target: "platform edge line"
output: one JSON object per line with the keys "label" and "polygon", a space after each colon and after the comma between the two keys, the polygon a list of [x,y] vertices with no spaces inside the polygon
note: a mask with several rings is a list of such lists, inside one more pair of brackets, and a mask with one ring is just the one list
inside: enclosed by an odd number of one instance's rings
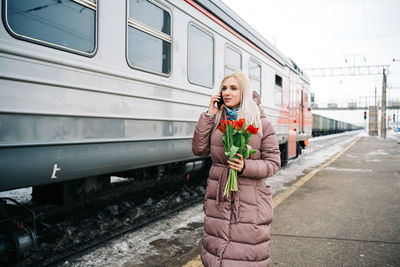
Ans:
{"label": "platform edge line", "polygon": [[183,267],[199,267],[203,266],[201,262],[200,255],[197,255],[195,258],[188,262],[184,265],[181,266]]}

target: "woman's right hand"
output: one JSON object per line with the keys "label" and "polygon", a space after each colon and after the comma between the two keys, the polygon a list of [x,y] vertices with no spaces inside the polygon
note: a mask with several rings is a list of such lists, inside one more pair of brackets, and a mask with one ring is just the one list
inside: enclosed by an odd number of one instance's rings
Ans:
{"label": "woman's right hand", "polygon": [[[215,95],[212,95],[209,105],[207,114],[213,116],[216,114],[219,109],[218,108],[217,103],[220,99],[220,97],[223,97],[219,94]],[[223,106],[225,105],[221,105],[221,109]]]}

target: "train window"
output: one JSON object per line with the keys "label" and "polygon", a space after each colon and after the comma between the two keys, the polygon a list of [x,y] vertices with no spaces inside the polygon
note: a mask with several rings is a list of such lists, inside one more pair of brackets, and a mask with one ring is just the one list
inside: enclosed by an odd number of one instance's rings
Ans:
{"label": "train window", "polygon": [[249,78],[251,89],[252,90],[256,91],[260,96],[261,94],[261,65],[256,62],[252,60],[250,60],[249,63]]}
{"label": "train window", "polygon": [[282,77],[275,75],[275,93],[274,91],[275,99],[275,105],[277,106],[281,106],[282,104],[283,95],[282,82]]}
{"label": "train window", "polygon": [[193,83],[211,88],[213,86],[214,74],[214,40],[212,36],[199,28],[193,24],[189,24],[188,33],[188,77],[189,81]]}
{"label": "train window", "polygon": [[171,70],[171,45],[172,41],[171,30],[171,17],[169,12],[163,7],[154,1],[148,0],[129,0],[128,17],[128,23],[127,54],[128,62],[131,67],[147,71],[168,75]]}
{"label": "train window", "polygon": [[129,17],[150,27],[158,31],[169,35],[171,34],[170,23],[170,16],[168,12],[160,6],[153,2],[146,0],[131,0],[130,3],[129,13]]}
{"label": "train window", "polygon": [[93,55],[96,49],[97,29],[96,19],[97,13],[97,7],[96,0],[73,0],[65,1],[43,0],[28,1],[24,0],[5,1],[6,20],[6,24],[11,34],[16,37],[40,44],[84,55]]}
{"label": "train window", "polygon": [[240,53],[240,52],[237,51],[229,46],[226,46],[225,51],[225,68],[224,70],[225,76],[231,74],[235,72],[238,72],[242,70],[242,57]]}

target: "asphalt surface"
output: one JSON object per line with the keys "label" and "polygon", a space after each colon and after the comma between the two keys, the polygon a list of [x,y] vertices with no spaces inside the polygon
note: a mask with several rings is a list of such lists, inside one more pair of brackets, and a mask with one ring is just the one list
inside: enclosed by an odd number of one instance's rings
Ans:
{"label": "asphalt surface", "polygon": [[362,137],[357,142],[330,165],[322,169],[275,209],[275,218],[271,226],[271,266],[400,266],[400,144],[392,139],[383,140],[378,137]]}

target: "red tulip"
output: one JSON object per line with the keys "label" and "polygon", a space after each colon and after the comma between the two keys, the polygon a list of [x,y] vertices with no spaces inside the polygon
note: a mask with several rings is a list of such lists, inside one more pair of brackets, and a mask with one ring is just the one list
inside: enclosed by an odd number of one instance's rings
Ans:
{"label": "red tulip", "polygon": [[240,130],[243,129],[244,123],[245,123],[245,119],[240,119],[237,121],[235,121],[234,127],[236,130]]}
{"label": "red tulip", "polygon": [[246,131],[246,133],[257,134],[257,133],[259,129],[260,128],[257,128],[250,124],[247,128]]}
{"label": "red tulip", "polygon": [[219,129],[224,135],[227,129],[228,126],[229,128],[229,121],[225,120],[223,120],[217,128],[218,129]]}
{"label": "red tulip", "polygon": [[218,126],[218,130],[220,130],[224,135],[226,131],[226,127],[222,127],[224,126],[221,124]]}

